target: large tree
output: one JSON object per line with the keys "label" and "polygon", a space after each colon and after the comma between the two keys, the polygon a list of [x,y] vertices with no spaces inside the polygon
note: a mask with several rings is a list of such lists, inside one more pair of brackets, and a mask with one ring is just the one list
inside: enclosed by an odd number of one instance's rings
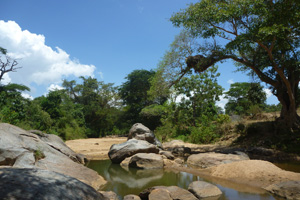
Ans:
{"label": "large tree", "polygon": [[199,47],[200,53],[197,55],[189,56],[186,60],[186,68],[182,70],[182,74],[193,69],[198,73],[202,72],[216,63],[228,59],[235,61],[241,70],[249,71],[253,75],[257,76],[260,80],[268,84],[282,105],[281,115],[280,119],[289,127],[299,127],[300,123],[300,119],[296,112],[300,102],[299,93],[300,69],[299,64],[300,48],[299,50],[300,38],[300,1],[289,0],[202,0],[175,14],[171,18],[172,23],[176,26],[183,27],[191,32],[195,36],[207,41],[205,44]]}

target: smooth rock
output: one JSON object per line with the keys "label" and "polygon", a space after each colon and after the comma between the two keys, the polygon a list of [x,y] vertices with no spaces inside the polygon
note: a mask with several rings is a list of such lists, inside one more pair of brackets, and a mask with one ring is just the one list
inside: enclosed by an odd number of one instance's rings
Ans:
{"label": "smooth rock", "polygon": [[162,147],[162,145],[159,141],[155,136],[153,132],[147,127],[140,123],[135,123],[131,128],[129,132],[128,139],[129,140],[134,138],[135,139],[140,140],[144,140],[159,147]]}
{"label": "smooth rock", "polygon": [[163,168],[164,164],[163,160],[161,155],[156,154],[152,153],[138,153],[131,157],[130,161],[129,162],[129,167],[137,168],[142,169],[156,169]]}
{"label": "smooth rock", "polygon": [[131,139],[125,142],[126,143],[116,144],[112,145],[108,153],[109,158],[110,158],[113,163],[121,163],[125,158],[129,157],[138,153],[157,153],[160,151],[159,150],[155,145],[151,144],[148,142],[143,140]]}
{"label": "smooth rock", "polygon": [[96,191],[95,189],[88,185],[74,178],[54,172],[46,170],[37,169],[33,169],[9,168],[0,168],[0,186],[1,190],[0,195],[0,199],[10,200],[14,200],[18,199],[27,200],[35,199],[44,200],[55,200],[59,199],[72,200],[105,200],[104,196]]}
{"label": "smooth rock", "polygon": [[106,182],[98,173],[80,164],[81,161],[77,159],[81,155],[78,155],[67,147],[61,139],[56,136],[42,133],[38,135],[34,134],[12,125],[4,123],[0,123],[0,165],[5,166],[9,166],[21,168],[37,168],[44,169],[64,174],[76,178],[85,183],[92,186],[97,190],[105,184]]}
{"label": "smooth rock", "polygon": [[199,199],[211,197],[216,197],[216,199],[222,194],[221,190],[216,186],[212,184],[202,181],[194,181],[189,185],[188,190],[189,191],[192,193]]}
{"label": "smooth rock", "polygon": [[169,151],[161,151],[163,150],[159,151],[159,154],[164,156],[168,159],[173,160],[175,159],[174,155]]}
{"label": "smooth rock", "polygon": [[123,200],[141,200],[141,198],[140,197],[136,195],[130,195],[132,194],[124,196]]}
{"label": "smooth rock", "polygon": [[155,189],[152,191],[151,192],[148,197],[149,199],[150,200],[173,200],[169,191],[165,189]]}
{"label": "smooth rock", "polygon": [[201,154],[196,154],[189,156],[187,160],[187,164],[195,167],[206,168],[213,167],[211,166],[216,166],[222,164],[232,163],[233,162],[245,160],[249,160],[249,157],[245,157],[245,155],[228,154],[214,153],[199,153]]}
{"label": "smooth rock", "polygon": [[300,180],[298,181],[291,181],[283,182],[276,184],[270,185],[265,189],[271,193],[284,198],[294,200],[299,200],[300,198]]}
{"label": "smooth rock", "polygon": [[169,192],[172,199],[181,200],[195,200],[199,199],[197,198],[190,192],[189,191],[176,186],[168,186],[170,187],[162,186],[154,186],[156,187],[149,188],[141,192],[139,195],[142,200],[147,200],[149,196],[149,195],[153,190],[158,189],[164,189],[168,191]]}
{"label": "smooth rock", "polygon": [[118,196],[115,192],[111,191],[99,191],[99,193],[101,193],[105,198],[105,200],[120,200],[118,197]]}

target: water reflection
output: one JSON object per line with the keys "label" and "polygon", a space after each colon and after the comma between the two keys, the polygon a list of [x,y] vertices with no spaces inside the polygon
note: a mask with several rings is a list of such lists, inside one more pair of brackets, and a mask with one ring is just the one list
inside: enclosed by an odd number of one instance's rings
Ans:
{"label": "water reflection", "polygon": [[153,170],[127,169],[122,168],[119,164],[112,164],[109,159],[104,161],[91,161],[88,165],[88,167],[95,170],[108,181],[108,183],[103,190],[112,191],[116,192],[119,196],[121,200],[124,195],[130,194],[138,194],[145,189],[150,187],[163,185],[166,186],[170,186],[175,185],[182,188],[187,189],[191,182],[199,180],[203,180],[211,182],[217,185],[223,193],[219,200],[233,200],[237,199],[254,200],[275,200],[272,196],[266,193],[252,194],[254,193],[248,193],[246,188],[242,193],[237,190],[229,188],[227,188],[231,186],[228,184],[210,179],[200,177],[187,172],[176,172],[168,170],[158,169]]}

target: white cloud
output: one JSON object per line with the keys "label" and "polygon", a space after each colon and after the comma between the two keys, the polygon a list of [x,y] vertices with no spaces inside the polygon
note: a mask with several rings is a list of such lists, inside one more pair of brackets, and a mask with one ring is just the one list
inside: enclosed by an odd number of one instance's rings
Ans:
{"label": "white cloud", "polygon": [[21,93],[22,97],[32,100],[34,99],[32,96],[26,93]]}
{"label": "white cloud", "polygon": [[35,83],[38,85],[58,84],[63,78],[70,76],[92,76],[95,70],[95,66],[82,64],[77,59],[71,59],[68,53],[58,47],[54,50],[45,44],[45,36],[43,35],[32,33],[27,30],[22,30],[20,26],[16,22],[12,21],[6,22],[0,19],[0,41],[1,47],[6,48],[9,56],[18,59],[19,67],[23,67],[15,73],[10,73],[9,76],[12,82],[28,85]]}
{"label": "white cloud", "polygon": [[52,91],[65,89],[65,88],[59,85],[55,84],[51,84],[47,89],[47,91]]}
{"label": "white cloud", "polygon": [[227,81],[228,84],[232,84],[236,82],[233,81],[233,79],[231,79]]}
{"label": "white cloud", "polygon": [[225,95],[224,93],[221,97],[220,95],[220,101],[218,101],[217,100],[216,105],[220,107],[225,111],[225,105],[226,105],[228,101],[229,100],[224,98],[225,96]]}
{"label": "white cloud", "polygon": [[263,89],[266,94],[267,99],[271,97],[273,95],[270,89],[266,88]]}
{"label": "white cloud", "polygon": [[11,83],[11,79],[8,74],[9,73],[5,73],[2,78],[2,79],[1,83],[5,85],[8,85],[6,84]]}

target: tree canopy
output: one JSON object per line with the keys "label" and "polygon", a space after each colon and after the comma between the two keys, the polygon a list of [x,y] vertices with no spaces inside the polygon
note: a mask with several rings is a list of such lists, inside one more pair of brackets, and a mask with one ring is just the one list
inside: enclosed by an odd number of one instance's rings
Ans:
{"label": "tree canopy", "polygon": [[181,72],[180,76],[193,68],[199,74],[216,63],[227,59],[231,59],[236,62],[240,70],[247,71],[269,85],[269,86],[282,105],[281,116],[282,121],[289,127],[299,127],[300,121],[299,117],[295,111],[300,102],[298,85],[300,80],[300,72],[299,61],[300,51],[299,47],[300,41],[300,2],[292,0],[254,0],[202,0],[175,14],[171,18],[172,23],[176,26],[183,27],[190,32],[194,36],[202,39],[202,45],[199,45],[199,54],[187,57],[186,62],[186,66]]}

